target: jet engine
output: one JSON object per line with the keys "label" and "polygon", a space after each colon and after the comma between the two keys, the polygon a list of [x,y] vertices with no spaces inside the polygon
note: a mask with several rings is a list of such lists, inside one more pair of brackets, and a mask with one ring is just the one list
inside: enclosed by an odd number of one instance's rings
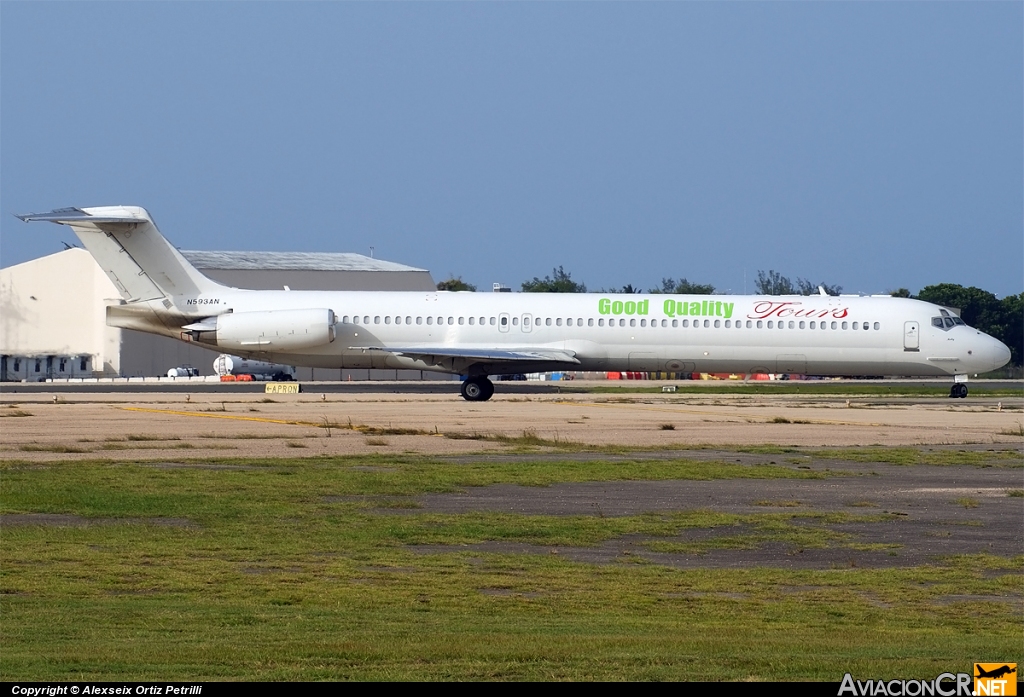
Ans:
{"label": "jet engine", "polygon": [[214,330],[214,342],[218,347],[244,351],[261,351],[284,352],[327,345],[335,340],[335,314],[331,309],[280,310],[230,313],[209,318],[198,324],[182,327],[187,330],[204,332]]}

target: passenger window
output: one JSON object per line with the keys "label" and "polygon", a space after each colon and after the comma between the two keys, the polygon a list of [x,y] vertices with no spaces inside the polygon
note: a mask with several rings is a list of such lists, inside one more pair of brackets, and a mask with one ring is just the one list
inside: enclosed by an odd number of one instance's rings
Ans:
{"label": "passenger window", "polygon": [[869,331],[869,323],[865,322],[862,325],[863,330],[867,331],[868,329]]}
{"label": "passenger window", "polygon": [[852,330],[856,330],[859,329],[858,322],[853,322],[852,325]]}
{"label": "passenger window", "polygon": [[594,326],[594,322],[593,318],[589,318],[588,321],[588,325],[589,327],[593,327]]}
{"label": "passenger window", "polygon": [[847,329],[848,325],[848,323],[844,321],[843,323],[842,321],[842,329],[845,330]]}
{"label": "passenger window", "polygon": [[875,322],[873,325],[873,327],[875,330],[879,330],[880,328],[880,324],[879,322]]}
{"label": "passenger window", "polygon": [[475,318],[470,316],[468,322],[470,326],[473,326],[475,323]]}
{"label": "passenger window", "polygon": [[423,319],[421,316],[417,316],[416,319],[416,324],[421,326]]}
{"label": "passenger window", "polygon": [[731,321],[729,320],[725,320],[724,326],[727,328],[731,328]]}
{"label": "passenger window", "polygon": [[437,324],[439,325],[443,325],[444,323],[444,318],[442,317],[437,317]]}
{"label": "passenger window", "polygon": [[[598,320],[598,325],[599,327],[603,327],[604,325],[604,319],[602,318]],[[550,323],[550,320],[549,321]]]}
{"label": "passenger window", "polygon": [[512,319],[512,323],[514,326],[518,326],[518,317],[513,317]]}
{"label": "passenger window", "polygon": [[343,324],[348,324],[349,322],[349,316],[345,315],[347,316],[343,316],[342,321]]}
{"label": "passenger window", "polygon": [[562,326],[562,320],[563,319],[559,318],[557,319],[556,320],[556,325],[558,326]]}
{"label": "passenger window", "polygon": [[452,316],[448,317],[448,323],[449,325],[453,325],[454,323],[454,317],[450,317]]}
{"label": "passenger window", "polygon": [[486,324],[486,318],[484,317],[480,317],[479,320],[479,324],[482,326]]}
{"label": "passenger window", "polygon": [[568,318],[566,321],[567,326],[573,326],[573,320],[572,318]]}
{"label": "passenger window", "polygon": [[831,323],[831,329],[833,330],[837,329],[838,325],[837,322],[833,321]]}
{"label": "passenger window", "polygon": [[768,321],[767,324],[767,328],[770,329],[774,328],[774,324],[773,321]]}
{"label": "passenger window", "polygon": [[[490,317],[489,320],[489,324],[493,327],[496,323],[496,318],[494,317]],[[503,320],[502,324],[504,325],[505,323]]]}
{"label": "passenger window", "polygon": [[583,322],[582,318],[577,318],[577,325],[575,326],[583,326]]}
{"label": "passenger window", "polygon": [[789,321],[788,323],[788,327],[789,329],[793,329],[795,328],[795,324],[794,321]]}
{"label": "passenger window", "polygon": [[685,319],[681,321],[681,324],[683,328],[688,328],[689,326],[689,320]]}
{"label": "passenger window", "polygon": [[804,321],[800,321],[799,323],[799,327],[800,329],[804,329],[805,327],[805,323]]}
{"label": "passenger window", "polygon": [[716,319],[715,321],[714,319],[714,327],[716,328],[720,328],[721,324],[721,321]]}
{"label": "passenger window", "polygon": [[811,321],[809,324],[809,328],[812,330],[816,329],[816,323],[815,321]]}
{"label": "passenger window", "polygon": [[432,316],[428,316],[426,319],[427,326],[428,325],[432,325],[433,323],[433,318]]}
{"label": "passenger window", "polygon": [[640,326],[642,327],[646,327],[646,319],[641,319],[640,322]]}
{"label": "passenger window", "polygon": [[387,324],[391,324],[391,317],[389,316],[385,316],[384,319],[384,323]]}
{"label": "passenger window", "polygon": [[759,319],[756,323],[756,327],[760,329],[761,328],[763,327],[763,322],[760,320]]}
{"label": "passenger window", "polygon": [[624,327],[625,325],[625,319],[620,319],[619,321],[619,325],[620,327]]}
{"label": "passenger window", "polygon": [[752,328],[752,322],[751,320],[747,320],[746,323],[746,328]]}
{"label": "passenger window", "polygon": [[501,326],[506,326],[508,322],[508,318],[506,317],[502,317],[501,320]]}
{"label": "passenger window", "polygon": [[464,325],[464,321],[465,321],[464,317],[459,316],[461,317],[458,318],[458,324],[460,325]]}
{"label": "passenger window", "polygon": [[406,316],[405,321],[405,322],[407,325],[412,324],[412,317],[410,316]]}

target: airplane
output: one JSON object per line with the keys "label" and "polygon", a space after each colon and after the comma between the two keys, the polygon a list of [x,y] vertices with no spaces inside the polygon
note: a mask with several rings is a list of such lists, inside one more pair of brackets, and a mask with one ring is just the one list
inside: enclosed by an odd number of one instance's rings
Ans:
{"label": "airplane", "polygon": [[25,222],[44,221],[70,226],[120,292],[122,301],[107,308],[107,325],[166,336],[263,361],[316,368],[403,369],[438,371],[464,376],[460,393],[468,401],[485,401],[495,393],[490,376],[565,370],[608,371],[809,374],[823,376],[953,376],[950,397],[967,397],[967,376],[996,369],[1010,361],[1010,351],[1002,342],[973,328],[948,309],[918,300],[883,296],[812,296],[687,295],[590,293],[584,294],[251,290],[226,287],[202,275],[161,234],[149,213],[137,205],[63,209],[16,216]]}

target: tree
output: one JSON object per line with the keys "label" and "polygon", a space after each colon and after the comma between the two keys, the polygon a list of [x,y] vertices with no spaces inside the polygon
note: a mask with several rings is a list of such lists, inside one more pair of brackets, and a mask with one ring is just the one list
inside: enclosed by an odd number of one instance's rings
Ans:
{"label": "tree", "polygon": [[535,277],[530,281],[522,282],[521,287],[523,292],[576,293],[586,293],[586,288],[585,284],[572,281],[570,274],[560,266],[553,270],[552,276],[547,276],[543,279]]}
{"label": "tree", "polygon": [[790,279],[773,270],[769,270],[767,274],[763,271],[759,269],[755,286],[758,293],[764,295],[793,295],[798,293]]}
{"label": "tree", "polygon": [[475,292],[477,289],[475,285],[463,281],[461,277],[450,276],[449,278],[437,284],[437,290],[442,291],[466,291]]}
{"label": "tree", "polygon": [[620,288],[613,288],[606,291],[602,290],[602,292],[614,293],[627,294],[638,294],[643,292],[641,288],[632,286],[632,284],[627,284]]}
{"label": "tree", "polygon": [[1006,296],[1000,301],[1005,329],[1003,335],[999,338],[1011,349],[1011,359],[1014,365],[1021,365],[1024,358],[1024,322],[1024,292],[1016,295]]}
{"label": "tree", "polygon": [[830,285],[823,282],[818,284],[812,284],[808,279],[798,278],[797,283],[799,294],[807,296],[820,294],[819,288],[824,289],[825,293],[829,295],[839,295],[842,290],[842,286],[834,285]]}
{"label": "tree", "polygon": [[913,297],[908,289],[904,288],[900,288],[893,291],[889,291],[890,296],[895,297],[905,298],[909,298]]}
{"label": "tree", "polygon": [[681,278],[677,281],[672,278],[663,278],[661,284],[661,288],[649,290],[650,293],[659,294],[684,294],[709,295],[715,293],[715,287],[710,284],[703,284],[691,283],[685,278]]}
{"label": "tree", "polygon": [[769,270],[767,274],[759,269],[755,287],[758,293],[764,295],[819,295],[819,287],[824,289],[827,295],[838,295],[842,290],[842,286],[824,283],[814,284],[807,279],[797,278],[795,284],[788,278],[773,270]]}

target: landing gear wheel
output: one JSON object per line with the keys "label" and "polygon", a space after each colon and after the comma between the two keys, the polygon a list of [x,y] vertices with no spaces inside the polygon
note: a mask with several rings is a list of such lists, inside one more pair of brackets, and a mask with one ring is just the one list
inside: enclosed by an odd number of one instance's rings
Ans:
{"label": "landing gear wheel", "polygon": [[494,387],[490,380],[485,377],[475,377],[465,380],[462,384],[461,389],[461,393],[464,399],[468,401],[486,401],[494,394]]}
{"label": "landing gear wheel", "polygon": [[968,388],[966,384],[962,383],[955,383],[951,388],[950,394],[950,398],[966,398],[968,395]]}

